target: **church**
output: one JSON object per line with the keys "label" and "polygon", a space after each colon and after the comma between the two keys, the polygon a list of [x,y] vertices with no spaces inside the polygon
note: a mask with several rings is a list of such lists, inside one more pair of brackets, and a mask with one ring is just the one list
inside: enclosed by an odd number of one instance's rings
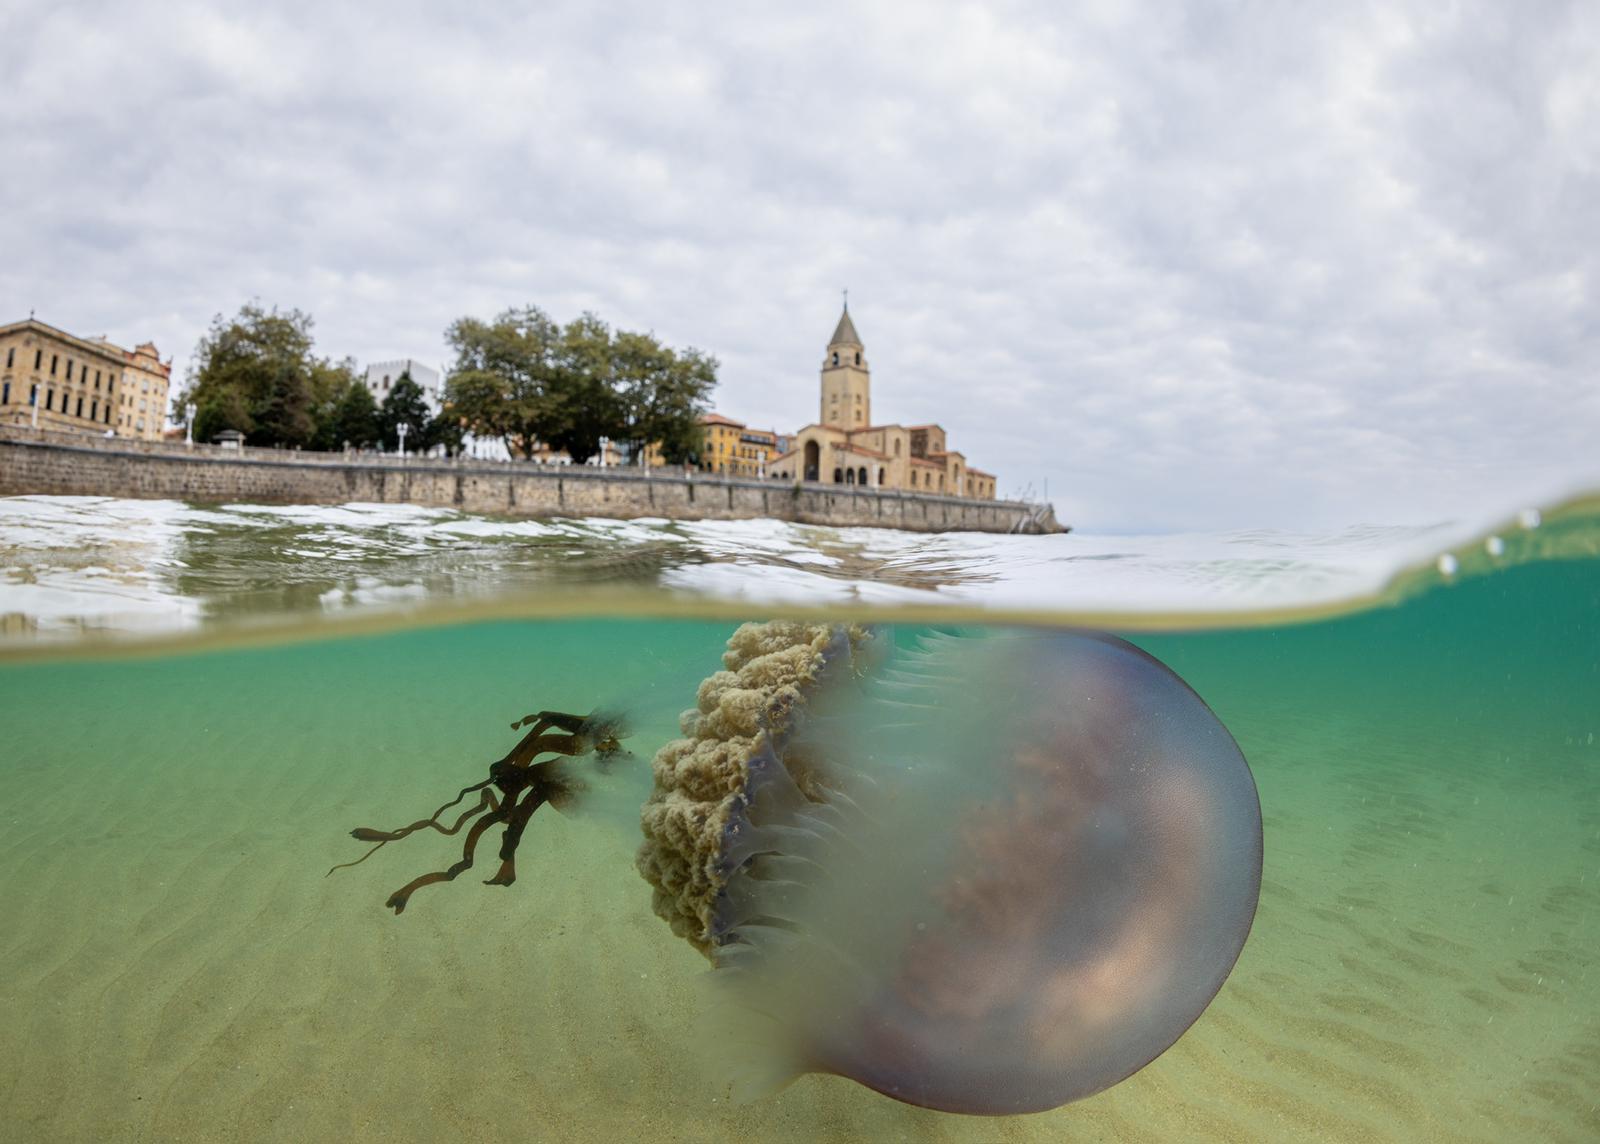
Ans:
{"label": "church", "polygon": [[944,428],[936,424],[904,425],[872,421],[870,372],[862,344],[846,304],[826,351],[821,370],[819,418],[790,437],[789,451],[773,459],[766,468],[770,477],[980,499],[995,499],[995,476],[967,465],[964,454],[949,449]]}

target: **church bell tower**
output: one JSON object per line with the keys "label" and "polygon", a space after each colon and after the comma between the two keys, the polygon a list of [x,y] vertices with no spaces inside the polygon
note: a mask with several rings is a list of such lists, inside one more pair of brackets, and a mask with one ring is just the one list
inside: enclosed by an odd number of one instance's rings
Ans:
{"label": "church bell tower", "polygon": [[844,310],[830,341],[821,371],[820,423],[849,431],[862,429],[871,425],[870,392],[870,373],[861,341],[852,321],[846,300]]}

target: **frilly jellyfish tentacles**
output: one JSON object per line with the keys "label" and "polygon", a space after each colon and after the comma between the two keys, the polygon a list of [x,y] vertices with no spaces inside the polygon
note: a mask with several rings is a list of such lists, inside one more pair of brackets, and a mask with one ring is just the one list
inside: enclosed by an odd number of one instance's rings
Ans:
{"label": "frilly jellyfish tentacles", "polygon": [[681,738],[658,752],[639,867],[655,888],[655,910],[712,961],[716,1039],[746,1094],[772,1089],[803,1072],[835,1073],[908,1103],[960,1113],[1003,1114],[1043,1110],[1099,1092],[1143,1067],[1176,1041],[1217,994],[1243,947],[1258,900],[1262,854],[1260,807],[1251,773],[1231,736],[1196,693],[1156,659],[1109,635],[1022,630],[925,640],[909,649],[855,627],[780,623],[743,626],[730,642],[724,670],[704,681]]}

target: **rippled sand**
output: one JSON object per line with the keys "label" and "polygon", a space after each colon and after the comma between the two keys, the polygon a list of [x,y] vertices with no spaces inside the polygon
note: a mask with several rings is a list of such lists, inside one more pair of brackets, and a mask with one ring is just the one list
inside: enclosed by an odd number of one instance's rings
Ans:
{"label": "rippled sand", "polygon": [[[1234,975],[1196,1027],[1152,1066],[1103,1095],[1046,1115],[976,1120],[910,1109],[837,1078],[806,1077],[773,1099],[734,1109],[690,1054],[700,959],[651,914],[625,829],[540,812],[523,843],[516,887],[482,887],[474,877],[420,891],[400,919],[381,906],[390,890],[452,859],[455,842],[422,835],[388,847],[360,867],[323,878],[327,865],[359,855],[352,825],[398,826],[430,812],[508,745],[507,721],[534,705],[578,705],[640,647],[528,626],[498,634],[436,632],[177,660],[38,665],[0,670],[7,762],[0,771],[1,865],[0,1103],[8,1139],[495,1140],[1592,1140],[1600,1137],[1600,747],[1554,735],[1546,743],[1458,714],[1421,721],[1259,697],[1231,678],[1196,680],[1238,736],[1258,774],[1267,828],[1266,876],[1257,926]],[[677,629],[675,652],[713,659],[727,626]]]}

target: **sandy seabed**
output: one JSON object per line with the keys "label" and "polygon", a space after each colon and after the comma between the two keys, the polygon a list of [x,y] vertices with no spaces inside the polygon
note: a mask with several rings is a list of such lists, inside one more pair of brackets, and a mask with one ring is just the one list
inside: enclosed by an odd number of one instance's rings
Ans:
{"label": "sandy seabed", "polygon": [[7,669],[0,709],[9,731],[0,773],[0,951],[0,1136],[14,1140],[872,1140],[889,1141],[1592,1140],[1600,1138],[1600,785],[1595,745],[1551,742],[1547,753],[1513,756],[1481,728],[1383,725],[1259,704],[1228,718],[1256,771],[1265,813],[1267,860],[1259,918],[1236,971],[1198,1024],[1154,1064],[1106,1093],[1050,1113],[1002,1119],[964,1118],[907,1107],[835,1077],[806,1077],[767,1100],[735,1107],[692,1052],[703,960],[651,913],[625,827],[540,812],[523,842],[515,887],[485,887],[494,845],[483,846],[477,876],[421,890],[399,919],[382,907],[390,890],[453,859],[457,842],[422,834],[325,879],[327,866],[359,855],[352,825],[398,826],[428,813],[508,745],[520,700],[482,690],[470,701],[430,701],[446,660],[389,670],[376,708],[355,652],[320,657],[314,670],[287,670],[293,649],[255,653],[248,671],[219,656],[181,662]]}

